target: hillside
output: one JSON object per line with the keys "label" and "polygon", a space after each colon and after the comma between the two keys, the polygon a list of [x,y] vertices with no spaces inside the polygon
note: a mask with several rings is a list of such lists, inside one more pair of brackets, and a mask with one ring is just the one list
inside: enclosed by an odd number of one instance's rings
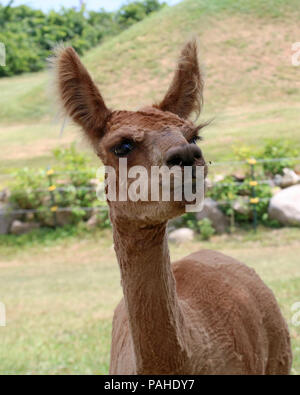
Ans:
{"label": "hillside", "polygon": [[[291,65],[291,44],[299,40],[299,27],[300,9],[298,0],[269,0],[262,2],[258,0],[186,0],[176,6],[168,7],[137,24],[120,35],[87,53],[83,60],[98,83],[109,105],[116,108],[136,108],[142,103],[150,103],[162,97],[171,78],[178,52],[182,44],[193,34],[199,38],[201,60],[206,77],[205,100],[205,117],[215,117],[214,124],[206,131],[207,139],[205,143],[210,159],[229,156],[223,147],[244,143],[256,145],[261,143],[260,139],[285,135],[289,139],[299,140],[300,81],[299,77],[300,69]],[[0,80],[0,143],[9,149],[3,152],[0,164],[20,165],[30,157],[47,159],[49,150],[58,143],[66,143],[74,138],[71,132],[60,142],[57,138],[59,126],[50,126],[50,112],[46,88],[49,75],[44,72]],[[21,123],[27,137],[21,136],[22,150],[18,141]],[[13,160],[11,150],[17,149],[19,144],[18,156]],[[30,155],[26,155],[26,144],[30,150]],[[45,129],[50,133],[45,135]]]}

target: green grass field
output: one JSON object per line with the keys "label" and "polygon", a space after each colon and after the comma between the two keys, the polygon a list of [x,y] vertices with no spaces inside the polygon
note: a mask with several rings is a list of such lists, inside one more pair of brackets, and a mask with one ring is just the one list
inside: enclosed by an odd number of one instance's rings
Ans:
{"label": "green grass field", "polygon": [[[76,238],[63,239],[57,242],[28,245],[27,247],[3,246],[0,251],[0,301],[6,304],[7,312],[7,327],[0,327],[0,373],[37,374],[103,374],[108,373],[111,324],[113,311],[122,295],[118,267],[112,247],[111,233],[107,231]],[[275,293],[283,312],[290,326],[294,355],[293,374],[300,374],[300,328],[291,324],[292,313],[291,308],[294,303],[300,301],[300,281],[299,260],[300,250],[300,229],[283,229],[270,231],[260,230],[256,235],[249,233],[213,237],[211,242],[193,242],[183,246],[171,246],[171,257],[175,260],[201,248],[217,249],[242,261],[254,268]]]}

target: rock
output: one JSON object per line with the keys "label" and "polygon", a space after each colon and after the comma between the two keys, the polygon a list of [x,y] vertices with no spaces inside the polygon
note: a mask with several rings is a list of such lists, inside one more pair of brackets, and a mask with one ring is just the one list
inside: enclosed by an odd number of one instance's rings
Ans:
{"label": "rock", "polygon": [[12,209],[12,208],[9,204],[0,202],[0,234],[5,234],[9,233],[10,227],[12,223],[15,218],[15,215],[10,213],[10,212]]}
{"label": "rock", "polygon": [[181,228],[171,232],[169,235],[169,241],[174,243],[179,244],[184,243],[189,241],[193,241],[194,237],[194,232],[192,229],[186,228]]}
{"label": "rock", "polygon": [[213,179],[213,183],[216,183],[224,181],[225,177],[225,175],[221,174],[216,174]]}
{"label": "rock", "polygon": [[271,190],[272,196],[274,196],[279,193],[282,189],[279,187],[273,187]]}
{"label": "rock", "polygon": [[235,180],[236,181],[241,182],[245,180],[246,179],[246,175],[244,171],[240,170],[237,170],[234,174],[233,172],[233,177]]}
{"label": "rock", "polygon": [[207,218],[211,221],[213,227],[216,231],[216,232],[220,234],[225,232],[227,227],[229,226],[229,221],[227,217],[225,215],[219,208],[217,202],[210,198],[206,198],[204,202],[203,210],[196,214],[197,221]]}
{"label": "rock", "polygon": [[64,179],[57,179],[55,183],[60,187],[66,187],[70,185],[68,180]]}
{"label": "rock", "polygon": [[170,232],[176,229],[184,227],[184,219],[181,215],[181,217],[177,217],[173,219],[168,222],[168,228],[169,232]]}
{"label": "rock", "polygon": [[51,199],[49,195],[49,194],[45,196],[42,198],[42,205],[47,207],[48,206],[50,205]]}
{"label": "rock", "polygon": [[300,176],[296,174],[294,170],[288,168],[284,168],[283,171],[283,175],[277,174],[276,175],[275,174],[274,181],[276,185],[282,187],[280,188],[285,188],[296,184],[300,182]]}
{"label": "rock", "polygon": [[[69,210],[65,210],[62,208],[56,211],[56,222],[57,226],[64,226],[72,223],[73,217],[73,215],[71,211]],[[44,218],[43,220],[43,224],[47,226],[54,226],[55,224],[54,216],[52,212],[51,214]]]}
{"label": "rock", "polygon": [[274,188],[279,188],[279,189],[281,188],[277,186],[275,182],[276,181],[271,179],[269,180],[265,180],[264,185],[268,185],[271,189]]}
{"label": "rock", "polygon": [[300,225],[300,185],[295,185],[290,187],[289,187],[282,190],[272,197],[269,207],[269,214],[270,218],[278,221],[284,225]]}
{"label": "rock", "polygon": [[101,220],[98,214],[96,213],[94,213],[89,219],[86,223],[86,227],[89,229],[93,229],[100,225],[101,221]]}
{"label": "rock", "polygon": [[97,186],[102,182],[98,179],[96,178],[92,179],[89,180],[89,185],[95,188],[96,190]]}
{"label": "rock", "polygon": [[206,178],[205,181],[205,190],[212,188],[214,184],[212,180],[208,178]]}
{"label": "rock", "polygon": [[66,210],[60,209],[62,210],[58,210],[56,214],[57,222],[58,225],[60,226],[64,226],[72,223],[73,215],[71,211],[70,210]]}
{"label": "rock", "polygon": [[0,202],[8,203],[8,202],[10,195],[10,191],[7,189],[2,189],[4,190],[0,191]]}
{"label": "rock", "polygon": [[249,199],[248,197],[242,198],[244,197],[241,197],[239,198],[233,202],[232,206],[235,212],[236,212],[243,215],[249,215],[252,210],[249,204]]}
{"label": "rock", "polygon": [[12,223],[10,232],[15,235],[19,235],[31,232],[32,230],[37,229],[40,227],[40,224],[32,222],[24,222],[17,220],[16,220]]}
{"label": "rock", "polygon": [[34,214],[35,213],[29,212],[31,213],[27,213],[26,216],[26,222],[33,222],[35,217]]}

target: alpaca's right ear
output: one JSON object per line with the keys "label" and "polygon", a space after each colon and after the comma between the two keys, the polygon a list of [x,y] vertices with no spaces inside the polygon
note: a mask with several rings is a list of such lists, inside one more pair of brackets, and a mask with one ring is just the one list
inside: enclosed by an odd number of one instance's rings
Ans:
{"label": "alpaca's right ear", "polygon": [[106,122],[111,112],[106,106],[100,93],[86,69],[83,65],[74,49],[70,47],[58,47],[55,51],[51,63],[53,64],[59,100],[63,109],[64,113],[70,117],[83,128],[92,143],[95,143],[102,135],[104,131]]}

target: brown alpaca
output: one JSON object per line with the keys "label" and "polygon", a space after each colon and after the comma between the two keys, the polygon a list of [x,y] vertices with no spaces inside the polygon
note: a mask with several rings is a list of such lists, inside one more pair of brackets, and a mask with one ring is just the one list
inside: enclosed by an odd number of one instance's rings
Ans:
{"label": "brown alpaca", "polygon": [[[110,374],[289,374],[291,366],[292,357],[288,330],[274,295],[253,270],[233,259],[218,252],[207,250],[199,251],[171,265],[166,234],[167,220],[184,213],[185,202],[138,202],[109,201],[109,205],[116,253],[120,269],[124,298],[116,308],[113,321]],[[206,166],[200,150],[194,143],[199,128],[187,119],[191,113],[199,111],[202,103],[202,79],[198,64],[196,43],[192,40],[183,49],[173,81],[162,103],[133,112],[127,111],[112,111],[107,108],[100,93],[72,48],[59,48],[54,59],[59,97],[65,113],[81,126],[104,164],[114,167],[118,173],[118,156],[127,156],[128,168],[135,165],[144,165],[149,171],[151,166],[159,166],[171,159],[178,158],[181,165]]]}

